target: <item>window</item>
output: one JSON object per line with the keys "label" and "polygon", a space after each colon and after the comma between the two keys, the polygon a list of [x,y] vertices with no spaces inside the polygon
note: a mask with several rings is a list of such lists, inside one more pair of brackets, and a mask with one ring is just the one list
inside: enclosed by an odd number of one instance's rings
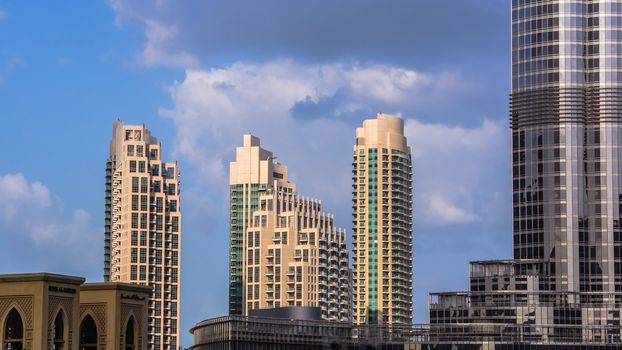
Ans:
{"label": "window", "polygon": [[139,185],[139,178],[137,177],[132,177],[132,193],[138,193]]}
{"label": "window", "polygon": [[136,171],[136,161],[134,160],[130,160],[129,164],[129,169],[130,173],[135,173]]}
{"label": "window", "polygon": [[141,193],[147,193],[148,191],[148,178],[146,177],[142,177],[141,180]]}
{"label": "window", "polygon": [[141,210],[143,211],[147,211],[148,209],[148,196],[146,195],[141,195]]}
{"label": "window", "polygon": [[127,148],[127,155],[130,156],[134,156],[134,145],[128,145]]}
{"label": "window", "polygon": [[159,181],[154,181],[153,184],[153,192],[159,193],[161,190],[161,182]]}
{"label": "window", "polygon": [[168,193],[166,194],[171,195],[176,195],[176,185],[174,184],[169,184],[167,188]]}
{"label": "window", "polygon": [[172,268],[172,272],[171,281],[173,283],[177,283],[178,281],[178,271],[175,267],[173,270]]}
{"label": "window", "polygon": [[170,200],[169,203],[169,211],[174,212],[178,211],[177,210],[177,201],[175,200]]}
{"label": "window", "polygon": [[80,350],[97,350],[98,346],[98,333],[96,325],[92,317],[87,314],[83,320],[80,326],[79,337],[79,346]]}
{"label": "window", "polygon": [[9,313],[4,324],[3,349],[9,349],[22,350],[23,346],[23,324],[21,316],[14,307]]}
{"label": "window", "polygon": [[139,161],[138,164],[138,172],[143,173],[145,172],[145,161]]}
{"label": "window", "polygon": [[144,156],[143,152],[144,148],[142,145],[137,145],[136,148],[136,154],[138,157],[142,157]]}
{"label": "window", "polygon": [[138,249],[136,248],[132,248],[131,251],[131,263],[137,263],[138,261]]}
{"label": "window", "polygon": [[138,231],[132,231],[131,236],[131,245],[134,245],[132,246],[138,245]]}
{"label": "window", "polygon": [[135,265],[131,265],[131,274],[130,279],[133,280],[137,280],[137,266]]}
{"label": "window", "polygon": [[163,212],[163,199],[161,197],[157,197],[159,198],[156,198],[156,212],[161,213]]}
{"label": "window", "polygon": [[159,165],[155,164],[157,165],[152,165],[151,172],[151,173],[153,176],[157,176],[161,175],[159,173]]}
{"label": "window", "polygon": [[156,230],[161,231],[162,229],[162,215],[156,215]]}
{"label": "window", "polygon": [[173,216],[172,219],[172,232],[178,232],[179,230],[179,217],[175,216]]}
{"label": "window", "polygon": [[135,210],[139,210],[138,203],[138,195],[132,195],[132,210],[137,211]]}
{"label": "window", "polygon": [[141,231],[140,240],[140,245],[145,246],[147,243],[147,233],[145,231]]}
{"label": "window", "polygon": [[170,167],[165,170],[167,170],[166,177],[168,179],[174,179],[175,168]]}
{"label": "window", "polygon": [[144,263],[143,264],[147,262],[147,257],[146,248],[141,248],[140,251],[140,263]]}
{"label": "window", "polygon": [[140,226],[141,224],[141,229],[146,229],[148,226],[148,217],[146,213],[141,213],[141,221]]}
{"label": "window", "polygon": [[150,152],[150,159],[157,159],[158,157],[158,150],[156,149],[151,149]]}
{"label": "window", "polygon": [[146,277],[146,266],[142,265],[141,267],[140,265],[140,280],[144,280],[148,279]]}
{"label": "window", "polygon": [[65,338],[64,315],[62,310],[60,310],[57,315],[55,319],[54,325],[53,348],[55,350],[61,350],[65,349]]}
{"label": "window", "polygon": [[131,224],[132,228],[138,228],[138,213],[132,213],[132,217]]}
{"label": "window", "polygon": [[137,349],[137,337],[135,337],[135,321],[133,316],[131,316],[127,323],[125,330],[125,345],[124,350],[133,350]]}
{"label": "window", "polygon": [[177,304],[176,302],[172,302],[171,305],[171,316],[173,317],[177,317]]}

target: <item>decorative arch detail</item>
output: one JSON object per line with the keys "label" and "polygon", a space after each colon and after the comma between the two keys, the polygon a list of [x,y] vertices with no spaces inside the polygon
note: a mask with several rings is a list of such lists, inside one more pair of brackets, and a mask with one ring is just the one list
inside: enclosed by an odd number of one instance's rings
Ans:
{"label": "decorative arch detail", "polygon": [[135,336],[137,345],[135,349],[142,350],[142,346],[143,340],[142,331],[143,327],[142,320],[139,316],[143,310],[142,307],[138,306],[125,304],[121,304],[121,312],[122,328],[122,332],[120,348],[124,350],[125,342],[125,334],[126,330],[125,327],[132,316],[135,321]]}
{"label": "decorative arch detail", "polygon": [[0,344],[4,337],[4,325],[6,318],[11,310],[14,309],[19,313],[22,319],[24,335],[24,347],[28,349],[32,349],[33,327],[33,299],[29,296],[23,296],[17,297],[10,296],[6,297],[0,297]]}
{"label": "decorative arch detail", "polygon": [[82,350],[97,350],[100,344],[100,327],[98,327],[97,322],[90,312],[88,312],[80,319],[79,330],[79,348]]}
{"label": "decorative arch detail", "polygon": [[64,315],[64,346],[60,349],[72,349],[73,344],[72,343],[73,332],[71,319],[73,316],[73,299],[64,297],[54,296],[50,296],[48,302],[48,336],[47,338],[48,348],[53,348],[52,345],[55,344],[55,323],[60,312]]}

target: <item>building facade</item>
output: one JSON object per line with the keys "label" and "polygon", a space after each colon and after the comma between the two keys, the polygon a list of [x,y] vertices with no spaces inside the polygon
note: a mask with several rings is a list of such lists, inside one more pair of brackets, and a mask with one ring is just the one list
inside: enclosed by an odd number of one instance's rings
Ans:
{"label": "building facade", "polygon": [[110,156],[106,164],[105,244],[104,269],[104,281],[118,281],[145,285],[152,288],[149,303],[148,347],[154,350],[177,349],[179,344],[180,262],[180,242],[181,228],[178,166],[176,162],[162,162],[162,146],[143,125],[139,126],[126,125],[118,120],[113,124],[113,135],[110,145]]}
{"label": "building facade", "polygon": [[147,315],[149,287],[117,282],[97,283],[84,283],[84,278],[46,273],[24,274],[0,275],[0,345],[2,349],[13,350],[49,349],[62,350],[140,350],[147,349]]}
{"label": "building facade", "polygon": [[362,127],[357,129],[352,173],[353,185],[353,249],[354,321],[358,324],[412,324],[412,173],[411,150],[404,135],[404,121],[398,117],[379,113],[376,119],[365,120]]}
{"label": "building facade", "polygon": [[[430,321],[433,325],[481,334],[515,329],[535,339],[563,339],[620,344],[622,340],[620,317],[622,306],[622,271],[621,188],[622,92],[622,2],[606,0],[512,0],[512,88],[510,110],[510,121],[512,132],[513,260],[471,263],[470,291],[461,293],[434,293],[430,303]],[[492,323],[503,324],[511,328],[493,330]]]}
{"label": "building facade", "polygon": [[[349,321],[351,316],[351,289],[345,231],[335,227],[333,215],[322,212],[320,201],[299,197],[295,185],[288,180],[287,167],[274,162],[272,154],[260,147],[259,139],[245,134],[243,146],[237,149],[235,162],[231,163],[231,285],[231,292],[241,293],[241,314],[248,315],[250,310],[285,307],[319,307],[323,319],[330,320]],[[238,309],[238,294],[230,295],[231,312]],[[241,287],[235,285],[241,280]]]}
{"label": "building facade", "polygon": [[513,210],[514,258],[547,261],[548,266],[535,266],[547,274],[546,289],[556,291],[583,292],[581,302],[606,302],[611,293],[622,292],[622,237],[621,220],[622,180],[620,173],[622,130],[622,36],[618,35],[622,27],[622,4],[618,1],[512,1],[512,80],[511,113],[513,169]]}
{"label": "building facade", "polygon": [[[607,350],[620,349],[619,344],[612,344],[603,340],[595,341],[577,341],[571,338],[561,338],[545,340],[530,338],[529,327],[518,327],[524,333],[501,324],[492,324],[488,328],[495,331],[486,333],[486,338],[476,333],[460,333],[453,329],[441,329],[424,325],[401,325],[397,326],[365,325],[355,325],[347,323],[327,321],[296,316],[306,313],[302,312],[288,312],[270,317],[245,316],[228,316],[215,318],[199,322],[190,330],[194,338],[194,345],[189,349],[198,350],[262,350],[266,349],[283,350],[297,349],[306,350],[372,350],[552,350]],[[481,327],[480,331],[489,329]]]}

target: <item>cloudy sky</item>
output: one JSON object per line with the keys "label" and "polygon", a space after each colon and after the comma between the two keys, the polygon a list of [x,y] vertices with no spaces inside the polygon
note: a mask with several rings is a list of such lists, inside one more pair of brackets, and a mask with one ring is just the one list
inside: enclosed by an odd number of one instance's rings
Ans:
{"label": "cloudy sky", "polygon": [[287,165],[301,195],[320,198],[327,211],[334,212],[339,225],[350,230],[350,167],[355,128],[379,111],[402,115],[406,120],[406,132],[414,152],[414,260],[415,322],[426,322],[427,292],[466,289],[468,260],[510,257],[510,180],[508,111],[509,75],[509,1],[491,0],[347,0],[339,1],[239,0],[217,1],[189,0],[32,1],[0,0],[0,117],[3,134],[0,145],[0,273],[42,271],[82,275],[93,281],[102,280],[104,173],[112,124],[118,118],[130,124],[144,123],[162,141],[166,158],[179,160],[182,174],[183,248],[182,330],[184,346],[192,341],[186,330],[199,320],[227,313],[227,168],[244,133],[253,133]]}

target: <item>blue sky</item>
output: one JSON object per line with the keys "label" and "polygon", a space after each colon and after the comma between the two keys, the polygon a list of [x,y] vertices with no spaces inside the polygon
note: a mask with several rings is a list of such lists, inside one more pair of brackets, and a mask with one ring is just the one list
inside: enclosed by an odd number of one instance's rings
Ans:
{"label": "blue sky", "polygon": [[414,152],[414,260],[415,322],[426,322],[427,292],[466,288],[468,260],[510,257],[510,180],[508,111],[509,77],[509,3],[500,0],[334,1],[295,2],[282,0],[252,1],[148,0],[74,1],[59,2],[0,0],[0,117],[3,136],[0,141],[0,272],[47,271],[82,275],[93,281],[102,280],[104,170],[112,124],[117,117],[128,123],[144,123],[162,141],[166,159],[179,159],[182,176],[183,237],[182,242],[182,315],[183,345],[192,342],[186,330],[199,320],[227,313],[227,169],[244,133],[252,132],[288,166],[301,194],[321,199],[326,210],[335,213],[337,224],[350,230],[350,163],[355,128],[378,111],[399,114],[406,118],[406,132]]}

